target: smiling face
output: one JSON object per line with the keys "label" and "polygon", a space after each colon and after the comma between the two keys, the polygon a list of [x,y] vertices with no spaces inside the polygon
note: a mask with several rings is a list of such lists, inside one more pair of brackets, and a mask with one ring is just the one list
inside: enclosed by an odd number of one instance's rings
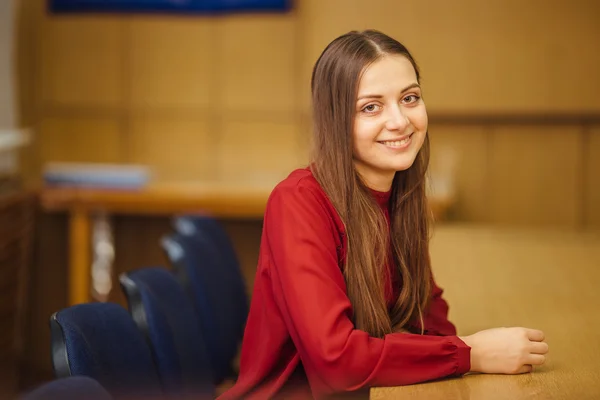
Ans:
{"label": "smiling face", "polygon": [[427,132],[428,120],[425,105],[421,97],[421,92],[414,67],[408,59],[401,55],[384,55],[365,69],[359,83],[353,134],[353,150],[355,167],[367,186],[374,190],[385,191],[390,189],[395,173],[410,168],[423,144]]}

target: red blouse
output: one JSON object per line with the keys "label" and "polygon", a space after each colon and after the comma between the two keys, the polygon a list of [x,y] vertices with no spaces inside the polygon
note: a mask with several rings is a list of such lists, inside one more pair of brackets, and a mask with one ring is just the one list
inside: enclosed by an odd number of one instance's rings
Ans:
{"label": "red blouse", "polygon": [[[366,390],[373,386],[399,386],[463,374],[470,370],[470,348],[456,336],[456,328],[447,318],[448,306],[442,296],[442,291],[435,283],[430,306],[424,317],[425,335],[401,333],[391,333],[380,339],[355,328],[351,320],[352,312],[341,267],[345,251],[344,226],[333,206],[309,169],[300,169],[293,172],[273,190],[266,208],[258,266],[251,305],[242,346],[239,377],[235,385],[222,395],[219,399],[320,398],[339,393]],[[386,296],[390,305],[394,303],[400,280],[388,265]],[[389,193],[373,192],[386,214]]]}

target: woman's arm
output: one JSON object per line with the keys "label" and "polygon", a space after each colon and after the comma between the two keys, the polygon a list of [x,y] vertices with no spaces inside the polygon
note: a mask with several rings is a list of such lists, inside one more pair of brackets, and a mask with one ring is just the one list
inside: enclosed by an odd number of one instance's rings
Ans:
{"label": "woman's arm", "polygon": [[449,321],[448,316],[449,307],[442,295],[444,291],[432,280],[432,294],[430,303],[427,311],[424,317],[424,324],[425,334],[431,335],[448,336],[456,335],[457,333],[456,327]]}
{"label": "woman's arm", "polygon": [[389,334],[382,339],[369,336],[366,332],[356,329],[351,321],[352,309],[347,293],[343,275],[338,264],[335,239],[337,233],[330,214],[327,200],[313,188],[300,185],[276,188],[271,197],[265,215],[264,233],[270,250],[269,261],[275,300],[299,354],[313,390],[319,393],[350,391],[372,386],[392,386],[410,384],[464,373],[470,370],[470,347],[456,336],[428,336],[399,334]]}

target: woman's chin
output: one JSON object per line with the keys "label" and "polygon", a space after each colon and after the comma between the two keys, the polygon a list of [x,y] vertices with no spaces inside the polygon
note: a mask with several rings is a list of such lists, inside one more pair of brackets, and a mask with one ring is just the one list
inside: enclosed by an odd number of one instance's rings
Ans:
{"label": "woman's chin", "polygon": [[396,162],[392,164],[390,170],[392,170],[396,172],[399,172],[407,170],[414,164],[414,159],[410,159],[412,160],[407,160],[404,162]]}

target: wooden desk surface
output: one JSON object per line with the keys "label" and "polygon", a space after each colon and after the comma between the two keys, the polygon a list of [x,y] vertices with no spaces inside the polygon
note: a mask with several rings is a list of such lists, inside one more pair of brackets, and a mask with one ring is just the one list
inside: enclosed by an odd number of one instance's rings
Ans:
{"label": "wooden desk surface", "polygon": [[600,399],[600,233],[582,233],[558,231],[506,230],[496,228],[454,227],[441,225],[436,231],[432,240],[432,257],[436,278],[445,291],[445,296],[450,304],[450,318],[457,326],[460,335],[467,335],[483,329],[501,326],[525,326],[544,330],[550,349],[546,363],[529,374],[514,376],[490,375],[469,375],[459,378],[402,387],[371,389],[371,398],[376,400],[391,399],[468,399],[472,400],[521,399]]}
{"label": "wooden desk surface", "polygon": [[[112,214],[156,214],[160,215],[191,212],[208,212],[218,217],[235,218],[263,218],[268,197],[278,182],[250,183],[222,182],[207,183],[203,182],[188,182],[186,183],[157,183],[138,190],[124,190],[64,187],[43,187],[40,194],[41,205],[47,211],[69,211],[75,209],[80,209],[86,212],[92,211],[105,211]],[[436,198],[429,203],[436,218],[441,218],[447,209],[453,203],[451,199]]]}
{"label": "wooden desk surface", "polygon": [[275,184],[247,185],[228,183],[159,183],[137,190],[123,190],[65,187],[46,187],[42,189],[40,198],[42,206],[46,211],[60,211],[81,208],[87,211],[95,211],[100,210],[115,214],[166,214],[201,211],[209,212],[218,217],[232,217],[251,218],[263,216],[267,199]]}

